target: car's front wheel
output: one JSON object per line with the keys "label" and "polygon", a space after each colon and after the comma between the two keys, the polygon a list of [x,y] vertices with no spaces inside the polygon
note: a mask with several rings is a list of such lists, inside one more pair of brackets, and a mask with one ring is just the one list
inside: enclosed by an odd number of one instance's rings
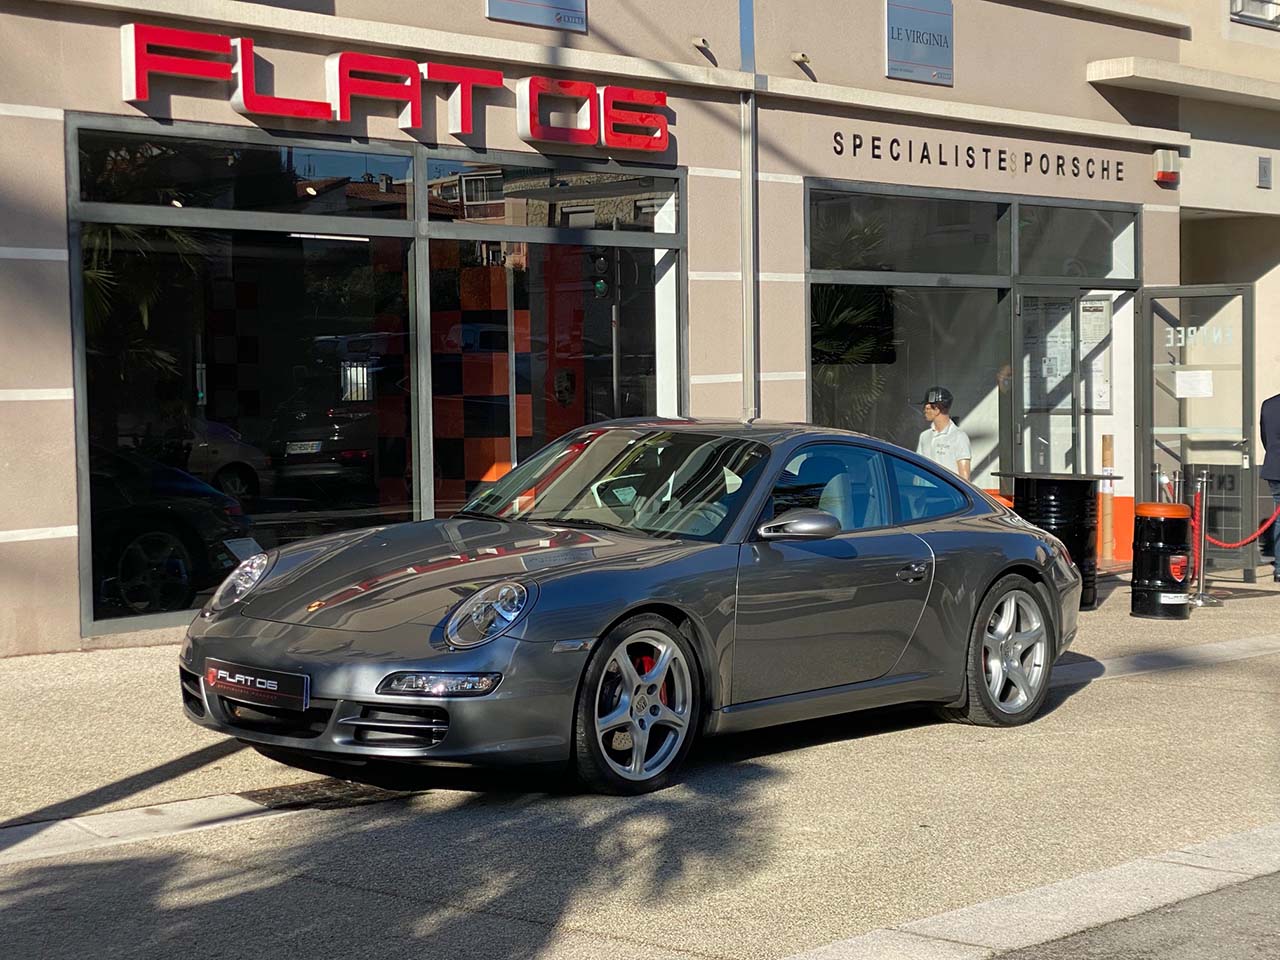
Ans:
{"label": "car's front wheel", "polygon": [[666,617],[644,613],[624,621],[602,638],[589,661],[578,695],[575,715],[576,765],[579,776],[591,789],[611,794],[639,794],[659,789],[669,784],[690,749],[699,720],[701,703],[697,669],[691,644]]}
{"label": "car's front wheel", "polygon": [[967,664],[967,702],[961,708],[942,708],[945,718],[987,726],[1013,726],[1028,722],[1040,711],[1047,696],[1054,653],[1054,638],[1052,621],[1040,592],[1032,582],[1020,575],[1013,574],[1001,578],[989,591],[979,607],[970,636]]}

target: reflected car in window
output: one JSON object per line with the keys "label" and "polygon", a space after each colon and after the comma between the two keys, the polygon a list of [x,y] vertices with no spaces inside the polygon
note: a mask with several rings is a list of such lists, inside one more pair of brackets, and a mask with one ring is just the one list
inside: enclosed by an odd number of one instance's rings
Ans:
{"label": "reflected car in window", "polygon": [[187,473],[129,451],[114,451],[94,444],[90,448],[90,481],[94,506],[92,533],[95,609],[129,616],[188,609],[199,593],[216,586],[239,561],[235,549],[249,537],[249,525],[240,502]]}
{"label": "reflected car in window", "polygon": [[1027,723],[1045,703],[1053,663],[1075,636],[1082,578],[1061,543],[978,490],[906,450],[856,434],[795,424],[639,419],[607,422],[567,434],[480,491],[453,517],[342,533],[290,545],[246,560],[219,588],[189,630],[179,658],[183,701],[189,719],[280,755],[328,755],[350,762],[570,763],[592,789],[640,794],[674,779],[695,738],[903,702],[931,702],[944,717],[997,727]]}

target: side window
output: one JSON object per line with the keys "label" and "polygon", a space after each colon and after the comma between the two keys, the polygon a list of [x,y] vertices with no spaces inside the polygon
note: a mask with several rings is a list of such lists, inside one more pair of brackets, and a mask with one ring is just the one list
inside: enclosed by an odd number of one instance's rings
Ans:
{"label": "side window", "polygon": [[954,486],[929,472],[897,457],[890,456],[897,491],[900,522],[907,523],[955,513],[969,505],[966,497]]}
{"label": "side window", "polygon": [[874,450],[847,444],[822,444],[803,448],[785,467],[772,492],[770,507],[766,507],[766,519],[780,516],[789,510],[799,508],[820,509],[837,516],[844,532],[887,526],[892,523],[883,455]]}

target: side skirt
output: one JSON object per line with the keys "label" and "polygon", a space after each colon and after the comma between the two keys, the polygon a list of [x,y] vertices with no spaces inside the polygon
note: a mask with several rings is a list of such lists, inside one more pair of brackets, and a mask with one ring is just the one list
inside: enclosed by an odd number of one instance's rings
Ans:
{"label": "side skirt", "polygon": [[918,673],[891,675],[867,681],[727,706],[713,713],[709,719],[706,732],[713,735],[737,732],[915,701],[936,702],[950,700],[955,696],[954,685],[938,674]]}

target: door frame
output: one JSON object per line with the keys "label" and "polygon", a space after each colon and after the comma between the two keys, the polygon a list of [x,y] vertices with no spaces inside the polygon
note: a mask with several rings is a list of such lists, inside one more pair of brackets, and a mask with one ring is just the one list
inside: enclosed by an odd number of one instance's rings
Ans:
{"label": "door frame", "polygon": [[1078,281],[1057,284],[1033,283],[1016,285],[1013,307],[1015,320],[1012,326],[1012,388],[1013,400],[1012,419],[1008,427],[1012,434],[1009,447],[1013,452],[1014,470],[1036,472],[1025,458],[1026,452],[1023,439],[1027,410],[1025,405],[1027,385],[1023,377],[1024,346],[1023,297],[1070,299],[1072,303],[1071,334],[1071,362],[1070,381],[1072,388],[1071,408],[1072,460],[1071,474],[1082,473],[1082,405],[1080,401],[1080,359],[1079,352],[1080,304],[1087,291],[1094,288],[1081,286]]}
{"label": "door frame", "polygon": [[[1257,526],[1257,461],[1254,446],[1257,412],[1255,393],[1256,367],[1255,342],[1255,288],[1253,283],[1154,286],[1142,288],[1139,298],[1135,334],[1135,459],[1138,472],[1133,489],[1140,497],[1145,494],[1155,497],[1156,493],[1150,485],[1153,462],[1152,441],[1154,426],[1153,314],[1152,305],[1155,300],[1178,298],[1182,299],[1242,297],[1241,374],[1242,378],[1241,423],[1245,464],[1242,469],[1241,524],[1243,532],[1251,532]],[[1246,582],[1253,582],[1259,556],[1256,542],[1248,547],[1245,559]]]}

